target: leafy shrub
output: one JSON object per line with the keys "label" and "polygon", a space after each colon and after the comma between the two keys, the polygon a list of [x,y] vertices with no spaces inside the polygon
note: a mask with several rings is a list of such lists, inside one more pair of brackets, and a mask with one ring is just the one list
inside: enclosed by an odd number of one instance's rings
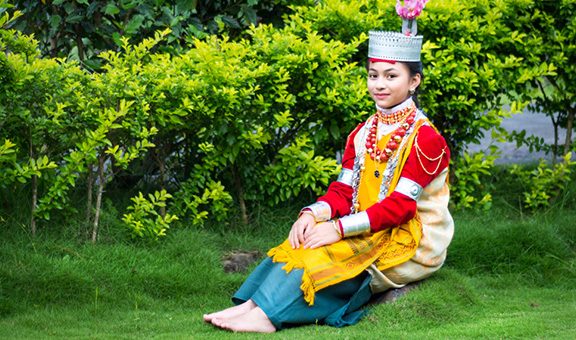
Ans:
{"label": "leafy shrub", "polygon": [[[174,107],[182,112],[182,120],[185,124],[168,126],[154,144],[175,145],[174,139],[185,140],[187,159],[182,162],[175,158],[180,156],[174,153],[164,155],[167,164],[173,164],[169,177],[183,178],[185,183],[187,175],[201,179],[202,183],[219,182],[234,195],[244,215],[251,206],[262,202],[275,202],[280,194],[282,200],[289,199],[308,188],[318,192],[334,172],[335,161],[327,174],[318,175],[328,164],[315,170],[306,164],[288,163],[288,159],[309,162],[300,155],[303,146],[298,141],[308,134],[307,148],[317,150],[319,156],[333,155],[343,142],[343,136],[358,123],[349,117],[358,114],[356,107],[367,105],[363,75],[355,65],[346,63],[348,58],[355,51],[358,41],[347,44],[336,41],[326,42],[313,32],[303,32],[296,28],[289,27],[279,30],[267,25],[260,25],[247,31],[249,38],[234,42],[227,39],[214,37],[196,41],[193,49],[177,58],[167,67],[168,73],[177,75],[161,85],[166,88],[167,98],[175,98]],[[279,176],[304,186],[287,190],[285,181],[266,182]],[[287,174],[287,167],[300,167],[315,171],[312,175],[302,171]]]}
{"label": "leafy shrub", "polygon": [[180,189],[175,194],[175,202],[169,207],[179,215],[177,216],[182,216],[186,224],[198,227],[203,226],[205,221],[209,216],[220,222],[224,220],[228,215],[230,209],[229,207],[232,201],[231,195],[226,191],[224,186],[219,182],[211,181],[205,184],[196,183],[194,176],[181,185]]}
{"label": "leafy shrub", "polygon": [[160,214],[159,209],[166,207],[166,201],[173,196],[169,194],[164,190],[149,195],[147,200],[141,192],[135,197],[130,199],[135,203],[126,209],[133,212],[125,214],[122,219],[130,230],[132,237],[140,237],[138,238],[157,240],[166,235],[166,232],[169,228],[171,223],[179,219],[177,216],[168,213]]}
{"label": "leafy shrub", "polygon": [[305,136],[296,140],[294,144],[279,151],[277,162],[267,167],[264,172],[265,175],[260,183],[259,192],[266,192],[271,199],[267,202],[274,204],[285,201],[292,197],[297,196],[305,189],[310,189],[317,195],[321,195],[331,179],[339,173],[340,168],[335,159],[327,159],[321,156],[316,156],[313,149],[310,148],[310,140]]}
{"label": "leafy shrub", "polygon": [[[574,104],[574,94],[576,90],[576,65],[573,61],[576,57],[576,51],[573,47],[576,41],[576,23],[574,19],[576,12],[574,1],[522,1],[508,0],[503,8],[503,17],[511,28],[522,33],[522,39],[509,47],[512,54],[523,56],[523,71],[516,90],[520,96],[530,101],[530,109],[535,112],[546,114],[551,120],[556,136],[561,128],[568,129],[565,140],[556,139],[549,145],[539,143],[537,136],[525,136],[523,143],[531,147],[540,147],[553,156],[553,163],[575,147],[573,135],[575,131],[576,108]],[[553,73],[547,72],[551,68],[555,69]]]}
{"label": "leafy shrub", "polygon": [[[223,34],[191,39],[189,49],[171,55],[158,50],[174,33],[166,30],[133,45],[126,36],[117,39],[117,48],[98,54],[103,64],[98,72],[88,72],[71,60],[39,58],[36,40],[11,30],[0,29],[0,67],[7,72],[0,88],[0,140],[14,144],[5,148],[0,178],[16,178],[13,169],[30,170],[30,176],[18,175],[27,183],[2,183],[16,187],[32,186],[32,215],[47,219],[59,209],[73,211],[72,194],[85,190],[87,221],[97,227],[98,213],[107,185],[119,184],[118,173],[130,173],[145,192],[166,190],[176,198],[167,205],[182,220],[200,226],[210,214],[224,219],[234,201],[244,216],[263,201],[272,204],[294,198],[304,191],[320,193],[338,170],[333,156],[344,147],[344,136],[375,110],[366,92],[364,59],[368,29],[399,30],[400,24],[392,3],[377,3],[367,0],[356,1],[326,0],[315,6],[296,6],[280,28],[269,25],[250,26],[240,37]],[[421,101],[425,110],[447,139],[454,155],[452,185],[454,207],[487,209],[490,203],[490,183],[486,180],[494,161],[494,155],[467,155],[462,152],[466,143],[477,142],[487,129],[496,129],[509,111],[520,111],[526,104],[526,98],[517,98],[515,92],[535,78],[554,75],[558,70],[551,63],[524,63],[524,55],[510,48],[527,37],[503,15],[511,3],[482,0],[466,2],[452,1],[430,2],[418,25],[426,39],[422,55],[426,73]],[[59,1],[56,5],[87,9],[90,5],[83,1]],[[510,110],[501,109],[503,103],[510,104]]]}
{"label": "leafy shrub", "polygon": [[472,154],[466,153],[461,157],[455,159],[455,163],[452,167],[454,184],[451,188],[451,203],[454,208],[461,209],[488,210],[491,206],[492,202],[492,196],[490,193],[492,186],[490,179],[497,155],[493,153],[487,155],[483,152],[479,152]]}
{"label": "leafy shrub", "polygon": [[564,156],[563,161],[551,166],[545,160],[541,160],[537,167],[532,170],[524,168],[518,165],[513,165],[509,172],[514,176],[516,176],[524,188],[523,197],[523,206],[528,209],[533,211],[538,209],[550,207],[551,202],[555,200],[565,189],[567,185],[571,180],[572,169],[576,164],[576,162],[571,161],[571,152]]}
{"label": "leafy shrub", "polygon": [[[183,1],[167,0],[63,0],[45,1],[15,0],[11,2],[21,11],[21,16],[11,25],[28,34],[34,34],[39,41],[43,55],[54,57],[66,57],[80,61],[89,68],[96,69],[103,65],[98,52],[109,50],[116,50],[122,46],[122,38],[130,39],[136,45],[144,39],[153,37],[156,31],[171,28],[171,33],[161,44],[162,49],[180,53],[196,37],[203,37],[225,31],[237,36],[245,29],[260,22],[280,22],[282,15],[288,11],[288,0],[263,1],[257,0]],[[306,1],[296,1],[301,4]]]}
{"label": "leafy shrub", "polygon": [[49,159],[45,156],[38,159],[29,159],[27,164],[21,164],[16,161],[17,152],[16,145],[9,140],[5,140],[4,144],[0,144],[0,167],[3,169],[0,173],[0,186],[4,188],[10,186],[13,182],[17,181],[21,183],[26,183],[31,177],[36,176],[40,177],[43,171],[48,169],[52,169],[57,166],[54,162],[47,160]]}

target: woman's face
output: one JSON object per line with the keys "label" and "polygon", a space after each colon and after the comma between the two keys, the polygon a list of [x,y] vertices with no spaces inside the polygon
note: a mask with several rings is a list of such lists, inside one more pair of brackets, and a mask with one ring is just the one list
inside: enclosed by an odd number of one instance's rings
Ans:
{"label": "woman's face", "polygon": [[367,82],[369,93],[378,106],[385,108],[390,108],[401,103],[409,97],[409,90],[415,90],[420,83],[420,75],[410,76],[410,72],[407,66],[400,62],[393,63],[383,62],[370,62],[368,66],[368,78]]}

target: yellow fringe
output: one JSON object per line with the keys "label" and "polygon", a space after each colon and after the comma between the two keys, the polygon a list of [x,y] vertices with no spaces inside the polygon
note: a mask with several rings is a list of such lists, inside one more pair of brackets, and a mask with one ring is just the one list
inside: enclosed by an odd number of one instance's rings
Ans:
{"label": "yellow fringe", "polygon": [[315,295],[315,291],[313,281],[308,273],[304,272],[302,278],[302,283],[300,287],[304,295],[304,299],[309,305],[310,306],[314,305]]}
{"label": "yellow fringe", "polygon": [[[273,262],[281,262],[286,264],[281,268],[288,273],[292,271],[295,268],[300,269],[304,269],[304,263],[301,261],[297,261],[297,257],[293,256],[290,256],[290,253],[284,250],[282,243],[281,245],[273,248],[268,251],[267,255],[271,258]],[[293,249],[294,252],[298,251],[298,249]],[[287,240],[283,243],[288,243],[289,241]]]}

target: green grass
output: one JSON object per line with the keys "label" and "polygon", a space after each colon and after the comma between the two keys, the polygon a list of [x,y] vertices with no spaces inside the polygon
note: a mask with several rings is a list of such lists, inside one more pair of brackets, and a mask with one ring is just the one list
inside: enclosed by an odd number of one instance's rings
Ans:
{"label": "green grass", "polygon": [[[5,225],[0,229],[0,338],[13,339],[69,338],[112,339],[161,338],[173,339],[236,338],[265,337],[252,334],[233,334],[202,323],[201,314],[229,306],[231,295],[248,273],[228,274],[222,271],[221,259],[226,252],[238,249],[265,251],[285,238],[296,208],[259,213],[252,228],[230,225],[215,225],[202,229],[184,228],[171,230],[168,237],[157,244],[136,243],[125,240],[113,224],[104,229],[103,241],[96,245],[78,243],[68,234],[57,233],[58,227],[45,228],[33,240],[23,228]],[[284,330],[267,337],[278,338],[300,338],[304,337],[365,339],[377,337],[392,338],[576,338],[576,300],[575,211],[567,207],[559,207],[534,215],[527,215],[503,204],[486,213],[459,212],[455,215],[456,232],[445,267],[416,290],[394,303],[372,307],[368,316],[357,325],[340,329],[316,325]]]}

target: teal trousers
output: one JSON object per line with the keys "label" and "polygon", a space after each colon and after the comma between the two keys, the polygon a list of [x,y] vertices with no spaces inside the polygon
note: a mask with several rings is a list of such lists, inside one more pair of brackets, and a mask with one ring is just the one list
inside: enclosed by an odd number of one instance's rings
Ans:
{"label": "teal trousers", "polygon": [[365,271],[359,276],[316,292],[314,305],[310,306],[304,299],[300,288],[303,270],[295,269],[288,273],[281,269],[285,263],[274,263],[270,258],[266,258],[250,275],[234,295],[232,299],[235,304],[240,304],[251,299],[264,311],[277,330],[303,324],[325,324],[337,327],[341,327],[357,323],[366,312],[361,308],[370,300],[371,294],[369,285],[371,278]]}

